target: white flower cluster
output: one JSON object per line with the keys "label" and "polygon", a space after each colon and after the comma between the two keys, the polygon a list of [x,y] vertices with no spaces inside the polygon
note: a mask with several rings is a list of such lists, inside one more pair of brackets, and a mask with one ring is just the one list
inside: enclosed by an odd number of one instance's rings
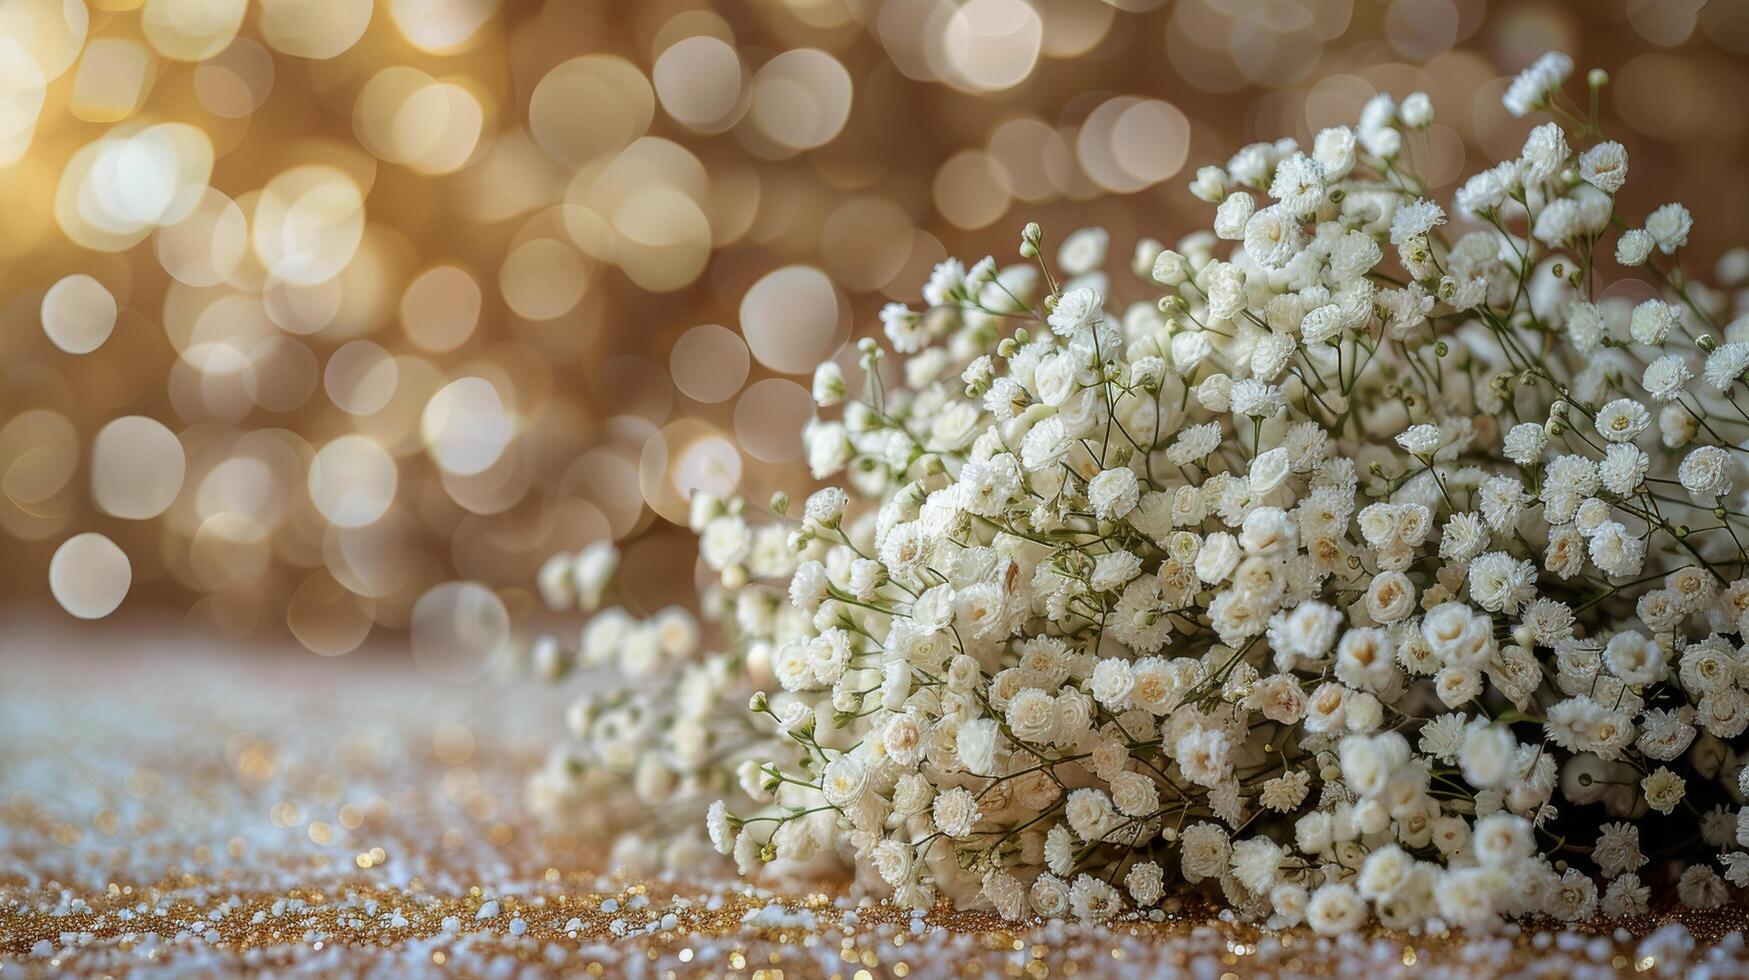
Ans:
{"label": "white flower cluster", "polygon": [[[1742,490],[1749,431],[1749,315],[1731,316],[1732,296],[1692,283],[1679,264],[1692,216],[1677,203],[1637,220],[1616,208],[1629,161],[1560,91],[1572,61],[1550,54],[1510,86],[1506,107],[1555,117],[1531,130],[1521,154],[1467,180],[1449,210],[1431,200],[1404,152],[1434,117],[1426,96],[1373,98],[1354,127],[1249,147],[1196,175],[1191,191],[1214,205],[1213,231],[1137,246],[1131,269],[1163,298],[1114,307],[1103,230],[1076,231],[1048,264],[1036,225],[1022,233],[1020,265],[942,263],[925,289],[926,310],[890,305],[880,317],[902,372],[864,340],[860,386],[829,362],[814,377],[822,415],[804,433],[817,491],[798,520],[751,523],[737,502],[694,501],[703,559],[721,573],[744,677],[774,679],[750,706],[768,741],[740,802],[709,808],[708,835],[746,871],[830,853],[850,862],[863,886],[916,908],[944,898],[1009,917],[1146,913],[1175,887],[1213,888],[1240,917],[1340,934],[1373,916],[1389,926],[1486,928],[1507,916],[1633,914],[1665,883],[1691,906],[1716,905],[1749,879],[1745,726],[1749,726],[1749,505]],[[1739,250],[1720,263],[1719,280],[1740,286],[1749,263]]]}
{"label": "white flower cluster", "polygon": [[[620,605],[603,608],[612,590],[619,555],[610,543],[598,542],[577,554],[557,553],[542,566],[536,584],[543,601],[551,612],[590,612],[573,651],[549,632],[536,638],[529,649],[529,669],[549,682],[577,676],[584,690],[568,707],[564,721],[571,737],[552,748],[543,767],[530,778],[527,797],[532,809],[551,825],[612,843],[615,866],[638,871],[690,871],[715,859],[700,819],[707,806],[744,784],[754,796],[734,796],[744,804],[770,797],[759,788],[761,762],[792,758],[741,711],[753,682],[767,675],[748,675],[739,656],[703,652],[700,623],[687,610],[673,605],[641,618]],[[764,549],[793,565],[781,534]]]}

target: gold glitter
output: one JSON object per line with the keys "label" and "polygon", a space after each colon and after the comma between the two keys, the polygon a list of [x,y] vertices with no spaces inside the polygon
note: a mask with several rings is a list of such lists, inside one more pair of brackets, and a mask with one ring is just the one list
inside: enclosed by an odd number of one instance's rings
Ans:
{"label": "gold glitter", "polygon": [[[1230,975],[1330,974],[1340,958],[1379,957],[1432,972],[1477,973],[1462,935],[1413,937],[1369,927],[1357,949],[1332,948],[1304,928],[1275,932],[1220,919],[1211,899],[1177,895],[1163,921],[1006,922],[992,912],[935,908],[920,920],[903,908],[853,905],[841,890],[769,891],[708,876],[682,885],[584,873],[609,859],[596,845],[547,832],[512,810],[485,824],[469,822],[464,812],[474,797],[510,798],[528,759],[506,749],[507,738],[481,724],[461,796],[445,778],[462,771],[425,752],[413,761],[383,751],[344,758],[338,747],[354,737],[340,718],[311,713],[305,706],[234,745],[241,754],[260,744],[277,745],[275,779],[261,785],[230,763],[202,768],[179,746],[212,738],[210,721],[118,748],[115,733],[93,722],[80,755],[46,760],[72,772],[107,763],[115,797],[12,793],[0,811],[0,857],[35,872],[42,886],[0,875],[0,974],[126,975],[132,972],[243,972],[253,964],[283,972],[402,975],[424,971],[469,976],[540,970],[560,975],[714,977],[842,976],[1150,976],[1187,974],[1225,956],[1236,966]],[[1705,945],[1749,924],[1749,907],[1666,911],[1630,920],[1625,940],[1587,924],[1578,931],[1606,937],[1617,970],[1663,968],[1634,944],[1659,927],[1678,921]],[[1537,927],[1529,926],[1489,971],[1547,973],[1592,956],[1536,943]],[[15,772],[25,754],[62,751],[8,736],[12,702],[0,691],[0,771]],[[383,716],[368,723],[388,732],[430,731],[428,719],[387,724]],[[153,730],[136,719],[116,719],[127,731]],[[770,926],[773,909],[801,917]],[[405,875],[375,871],[392,859]],[[339,822],[304,818],[333,812]],[[149,792],[121,794],[124,783]]]}

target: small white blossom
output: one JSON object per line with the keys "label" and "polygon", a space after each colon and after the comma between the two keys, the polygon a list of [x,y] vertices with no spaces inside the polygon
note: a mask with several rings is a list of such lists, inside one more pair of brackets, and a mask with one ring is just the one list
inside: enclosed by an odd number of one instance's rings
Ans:
{"label": "small white blossom", "polygon": [[1630,229],[1623,232],[1617,242],[1615,254],[1616,261],[1624,266],[1635,267],[1645,263],[1656,243],[1651,234],[1643,229]]}
{"label": "small white blossom", "polygon": [[1628,169],[1627,151],[1619,142],[1605,141],[1594,146],[1582,153],[1579,158],[1579,169],[1581,178],[1591,185],[1608,194],[1614,194],[1621,189],[1626,180]]}
{"label": "small white blossom", "polygon": [[1099,294],[1090,288],[1080,287],[1064,293],[1048,317],[1049,325],[1055,333],[1065,336],[1090,323],[1099,316],[1101,300]]}
{"label": "small white blossom", "polygon": [[1687,238],[1692,226],[1692,216],[1681,203],[1668,203],[1654,210],[1646,219],[1645,229],[1656,242],[1659,250],[1665,254],[1671,254],[1687,243]]}
{"label": "small white blossom", "polygon": [[1540,57],[1517,76],[1509,86],[1503,98],[1504,105],[1511,114],[1518,117],[1526,115],[1560,86],[1573,69],[1572,59],[1558,52],[1549,52]]}

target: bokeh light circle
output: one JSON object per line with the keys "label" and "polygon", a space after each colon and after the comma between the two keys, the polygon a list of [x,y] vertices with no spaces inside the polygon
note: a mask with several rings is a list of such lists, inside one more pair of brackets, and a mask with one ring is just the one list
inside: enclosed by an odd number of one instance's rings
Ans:
{"label": "bokeh light circle", "polygon": [[174,60],[196,62],[214,57],[231,44],[242,24],[247,7],[247,0],[145,0],[140,22],[145,37],[161,55]]}
{"label": "bokeh light circle", "polygon": [[787,266],[763,275],[744,295],[739,310],[742,333],[755,358],[768,367],[784,373],[798,374],[810,372],[832,349],[838,337],[840,302],[835,286],[821,270],[808,266]]}
{"label": "bokeh light circle", "polygon": [[428,677],[452,683],[465,683],[476,680],[489,671],[508,648],[510,637],[510,618],[505,605],[490,589],[476,582],[447,582],[427,591],[415,602],[410,623],[410,643],[412,655],[419,670]]}
{"label": "bokeh light circle", "polygon": [[983,228],[995,222],[1008,210],[1010,199],[1004,173],[989,154],[978,148],[959,152],[944,162],[936,174],[932,188],[936,209],[950,222],[959,228],[974,229]]}
{"label": "bokeh light circle", "polygon": [[358,251],[364,232],[364,194],[350,174],[327,164],[306,164],[288,170],[272,178],[257,198],[251,238],[260,262],[274,277],[299,285],[315,285],[333,278],[349,263]]}
{"label": "bokeh light circle", "polygon": [[499,9],[501,0],[390,0],[388,7],[391,18],[407,41],[423,51],[438,54],[447,54],[466,49],[476,40],[482,29]]}
{"label": "bokeh light circle", "polygon": [[97,349],[108,339],[116,323],[117,305],[114,297],[104,285],[90,275],[77,273],[60,279],[45,293],[41,306],[41,319],[44,332],[59,349],[72,354],[87,354]]}
{"label": "bokeh light circle", "polygon": [[747,345],[735,332],[717,324],[705,324],[690,328],[676,343],[670,354],[669,364],[675,385],[690,398],[705,403],[720,403],[738,392],[748,376],[750,363]]}
{"label": "bokeh light circle", "polygon": [[467,341],[477,327],[482,305],[482,291],[471,273],[455,265],[438,265],[423,272],[409,284],[401,299],[400,314],[403,329],[412,343],[424,350],[438,352],[453,350]]}
{"label": "bokeh light circle", "polygon": [[895,202],[883,198],[865,197],[846,201],[828,214],[822,229],[820,246],[821,256],[833,281],[852,291],[870,291],[891,283],[903,268],[912,251],[914,226],[907,212]]}
{"label": "bokeh light circle", "polygon": [[367,416],[382,410],[394,396],[400,378],[396,360],[383,348],[372,341],[358,340],[345,345],[331,355],[323,375],[324,387],[331,401],[342,410],[352,415]]}
{"label": "bokeh light circle", "polygon": [[394,460],[378,443],[361,434],[348,434],[333,440],[316,453],[309,466],[308,486],[311,499],[319,512],[332,523],[342,527],[359,527],[371,524],[381,518],[393,502],[398,482],[398,471]]}
{"label": "bokeh light circle", "polygon": [[374,603],[347,590],[326,570],[318,569],[305,576],[289,599],[286,616],[287,627],[306,649],[323,656],[339,656],[355,650],[368,637],[374,622]]}
{"label": "bokeh light circle", "polygon": [[627,60],[611,55],[584,55],[558,64],[537,83],[528,103],[530,130],[536,142],[562,163],[577,166],[623,148],[647,132],[654,116],[655,96],[645,75]]}
{"label": "bokeh light circle", "polygon": [[941,44],[950,79],[973,91],[998,91],[1012,87],[1027,79],[1036,64],[1043,43],[1044,25],[1036,8],[1023,0],[970,0],[956,8],[946,24]]}
{"label": "bokeh light circle", "polygon": [[217,55],[200,63],[194,70],[193,80],[198,100],[204,108],[223,118],[240,119],[249,116],[265,103],[271,91],[275,76],[272,54],[260,44],[248,38],[239,37]]}
{"label": "bokeh light circle", "polygon": [[196,287],[208,287],[227,281],[242,262],[248,243],[248,226],[241,208],[226,195],[209,186],[188,214],[178,221],[158,228],[155,238],[156,253],[162,266],[177,282]]}
{"label": "bokeh light circle", "polygon": [[[52,409],[29,409],[9,419],[0,430],[0,505],[8,503],[25,508],[20,512],[53,511],[40,506],[48,503],[68,486],[78,466],[79,444],[77,430],[68,418]],[[43,533],[31,537],[45,536],[53,529],[44,525],[35,529]],[[0,515],[14,513],[0,506]]]}
{"label": "bokeh light circle", "polygon": [[1191,135],[1189,121],[1181,111],[1167,102],[1156,100],[1142,100],[1129,105],[1118,115],[1110,135],[1112,161],[1128,176],[1147,186],[1169,179],[1179,173],[1187,160]]}
{"label": "bokeh light circle", "polygon": [[566,314],[576,306],[583,296],[587,283],[587,270],[584,258],[567,244],[552,238],[536,238],[523,243],[506,257],[500,271],[500,288],[506,302],[518,315],[530,320],[550,320]]}
{"label": "bokeh light circle", "polygon": [[85,532],[66,539],[55,552],[49,564],[49,583],[53,596],[66,612],[80,619],[99,619],[112,613],[126,597],[132,582],[132,567],[127,555],[107,537],[95,532]]}
{"label": "bokeh light circle", "polygon": [[751,385],[737,402],[734,415],[734,426],[737,439],[748,454],[765,463],[784,463],[800,458],[802,449],[801,430],[814,411],[814,402],[807,388],[786,379],[768,378]]}
{"label": "bokeh light circle", "polygon": [[421,430],[427,450],[442,470],[450,474],[465,476],[481,473],[498,460],[513,437],[515,424],[495,386],[483,377],[463,377],[446,385],[429,400],[421,417]]}
{"label": "bokeh light circle", "polygon": [[127,416],[111,421],[98,431],[93,443],[91,482],[93,499],[100,510],[115,517],[144,521],[163,513],[177,498],[186,476],[186,454],[176,434],[157,420],[142,416]]}
{"label": "bokeh light circle", "polygon": [[793,150],[807,150],[826,145],[843,129],[851,110],[853,85],[851,77],[840,62],[830,54],[818,49],[805,48],[782,52],[763,65],[753,78],[750,118],[761,134],[780,146]]}
{"label": "bokeh light circle", "polygon": [[47,81],[57,78],[71,66],[86,41],[90,25],[90,15],[83,0],[8,0],[0,5],[0,37],[10,39],[28,51],[41,79]]}
{"label": "bokeh light circle", "polygon": [[289,413],[304,405],[315,391],[319,373],[319,364],[307,345],[294,337],[279,335],[262,339],[248,351],[243,379],[245,391],[256,405],[269,412]]}
{"label": "bokeh light circle", "polygon": [[701,133],[721,132],[733,125],[747,108],[745,68],[733,46],[715,37],[700,35],[680,40],[667,48],[656,59],[652,72],[655,91],[666,113],[688,128]]}
{"label": "bokeh light circle", "polygon": [[260,30],[272,48],[285,54],[308,59],[319,60],[334,58],[354,45],[363,35],[370,22],[374,5],[373,0],[258,0]]}

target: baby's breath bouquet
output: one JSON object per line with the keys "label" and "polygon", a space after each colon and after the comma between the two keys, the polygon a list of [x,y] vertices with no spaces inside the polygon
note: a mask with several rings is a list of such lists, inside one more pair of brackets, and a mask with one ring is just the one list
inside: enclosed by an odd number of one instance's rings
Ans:
{"label": "baby's breath bouquet", "polygon": [[[589,614],[573,647],[546,633],[531,643],[526,667],[544,681],[574,683],[581,689],[564,713],[568,737],[552,747],[543,766],[530,777],[526,796],[532,810],[551,825],[611,846],[614,866],[639,872],[686,873],[720,860],[706,837],[702,816],[711,802],[726,799],[749,807],[764,799],[762,764],[801,764],[801,747],[778,739],[744,711],[750,692],[771,683],[769,659],[749,637],[771,635],[782,617],[781,589],[747,582],[747,574],[783,580],[798,564],[785,528],[772,524],[749,536],[732,590],[714,588],[701,597],[700,610],[727,642],[727,653],[704,649],[705,630],[691,612],[676,606],[636,615],[625,602],[612,603],[619,555],[610,543],[598,542],[577,553],[557,553],[544,563],[537,578],[538,592],[551,612]],[[815,876],[843,871],[834,854],[824,854],[766,869]],[[726,513],[722,504],[700,497],[695,507]]]}
{"label": "baby's breath bouquet", "polygon": [[[1052,262],[1036,225],[1022,233],[1019,265],[942,263],[924,290],[925,310],[890,305],[881,315],[891,354],[865,339],[858,385],[830,362],[814,376],[821,416],[804,433],[812,475],[833,485],[757,521],[740,502],[694,501],[703,560],[721,573],[737,684],[754,690],[745,713],[760,734],[730,751],[740,788],[708,809],[708,836],[746,872],[829,854],[852,867],[863,886],[916,908],[944,899],[1018,916],[1146,914],[1177,888],[1205,888],[1241,917],[1336,934],[1375,916],[1389,927],[1488,927],[1509,916],[1630,915],[1664,887],[1690,906],[1716,906],[1749,881],[1742,756],[1749,713],[1749,505],[1738,490],[1749,439],[1749,318],[1681,268],[1692,216],[1680,203],[1632,216],[1616,208],[1629,160],[1563,92],[1572,61],[1552,53],[1525,70],[1505,95],[1514,114],[1545,113],[1520,154],[1467,180],[1448,207],[1431,199],[1403,150],[1434,118],[1426,95],[1373,98],[1355,125],[1244,149],[1191,184],[1214,207],[1213,230],[1137,246],[1131,270],[1164,296],[1113,310],[1107,234],[1090,228],[1067,237]],[[726,697],[675,707],[671,726],[716,725]],[[1717,273],[1730,286],[1749,275],[1749,253],[1731,252]],[[889,356],[903,356],[902,385],[880,383]]]}
{"label": "baby's breath bouquet", "polygon": [[527,667],[551,683],[579,677],[583,689],[566,710],[565,725],[571,737],[552,747],[544,766],[530,777],[527,796],[532,809],[552,824],[613,845],[615,865],[642,872],[692,866],[713,856],[697,829],[697,812],[726,788],[712,778],[724,768],[711,725],[735,725],[738,719],[715,704],[732,682],[732,659],[718,654],[702,655],[700,624],[689,611],[673,605],[646,616],[635,616],[622,604],[609,605],[619,555],[610,543],[598,542],[577,553],[556,553],[540,568],[537,589],[550,611],[591,613],[573,650],[550,634],[539,636],[530,647]]}

